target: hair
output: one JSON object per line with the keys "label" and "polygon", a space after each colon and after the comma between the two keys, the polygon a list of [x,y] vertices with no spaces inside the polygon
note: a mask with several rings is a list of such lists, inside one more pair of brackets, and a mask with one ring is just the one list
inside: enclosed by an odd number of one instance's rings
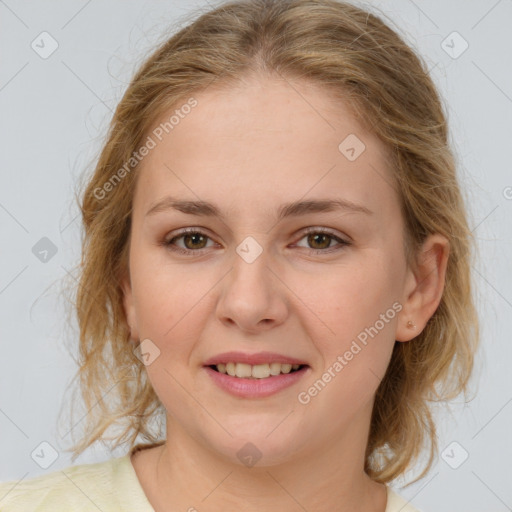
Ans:
{"label": "hair", "polygon": [[[358,119],[382,141],[389,150],[391,169],[405,222],[404,247],[407,263],[414,268],[417,251],[428,234],[439,233],[449,239],[449,254],[443,294],[438,307],[421,333],[408,343],[395,342],[389,366],[377,390],[374,403],[365,458],[365,471],[374,480],[384,484],[403,474],[426,450],[429,455],[419,479],[429,471],[437,451],[437,435],[431,403],[445,402],[468,390],[479,338],[470,274],[474,240],[468,225],[467,212],[457,178],[455,158],[449,144],[447,122],[443,106],[424,61],[379,17],[351,4],[334,0],[243,0],[226,2],[204,13],[159,45],[138,69],[116,109],[95,168],[83,191],[80,206],[83,224],[81,265],[75,304],[79,325],[79,367],[76,375],[88,414],[81,439],[73,447],[74,457],[99,440],[104,442],[108,428],[122,427],[111,439],[117,446],[128,441],[132,449],[138,436],[154,446],[166,441],[151,429],[151,421],[164,409],[148,379],[144,365],[135,355],[123,304],[122,277],[128,275],[131,216],[138,164],[129,172],[120,172],[146,138],[149,130],[163,114],[194,94],[205,90],[215,81],[229,89],[249,75],[284,78],[318,85],[352,108]],[[116,186],[104,187],[117,174]]]}

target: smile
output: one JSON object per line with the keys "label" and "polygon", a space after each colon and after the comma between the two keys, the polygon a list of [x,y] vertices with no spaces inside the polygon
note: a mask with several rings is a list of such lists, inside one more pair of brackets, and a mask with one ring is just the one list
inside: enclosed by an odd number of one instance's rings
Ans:
{"label": "smile", "polygon": [[313,370],[306,364],[273,362],[253,364],[230,361],[226,363],[219,362],[203,366],[210,379],[221,391],[237,398],[250,399],[256,399],[270,397],[296,384]]}
{"label": "smile", "polygon": [[298,370],[304,365],[284,363],[274,362],[270,363],[250,365],[251,364],[242,363],[228,362],[227,364],[221,363],[210,366],[213,369],[220,373],[228,375],[232,377],[251,379],[264,379],[277,376],[283,374],[287,374],[292,373]]}

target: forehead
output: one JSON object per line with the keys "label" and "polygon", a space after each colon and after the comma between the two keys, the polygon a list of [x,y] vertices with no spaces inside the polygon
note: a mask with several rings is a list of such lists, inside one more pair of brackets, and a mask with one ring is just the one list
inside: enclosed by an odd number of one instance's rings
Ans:
{"label": "forehead", "polygon": [[[271,79],[252,79],[231,87],[212,87],[192,96],[197,104],[180,112],[180,103],[160,116],[149,134],[156,145],[141,162],[135,199],[134,211],[147,210],[156,200],[167,194],[193,200],[201,199],[224,205],[235,213],[242,207],[259,207],[260,211],[276,202],[296,201],[301,197],[319,195],[341,196],[348,200],[365,204],[370,209],[380,203],[379,209],[391,208],[389,202],[396,202],[396,195],[391,185],[393,180],[388,169],[387,149],[376,136],[364,130],[347,103],[333,97],[328,91],[308,82]],[[174,113],[173,123],[168,123]]]}

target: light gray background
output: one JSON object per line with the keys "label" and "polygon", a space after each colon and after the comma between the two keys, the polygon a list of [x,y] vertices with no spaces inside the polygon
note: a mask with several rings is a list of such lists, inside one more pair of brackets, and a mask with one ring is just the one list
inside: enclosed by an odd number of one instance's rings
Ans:
{"label": "light gray background", "polygon": [[[137,64],[146,56],[168,28],[197,6],[206,9],[209,2],[199,1],[42,1],[0,0],[0,46],[3,52],[0,73],[1,142],[0,195],[0,342],[0,480],[28,478],[70,466],[70,454],[65,451],[70,423],[57,428],[58,415],[76,366],[68,350],[75,351],[77,337],[75,321],[68,322],[59,287],[63,276],[71,277],[80,256],[80,220],[73,196],[79,174],[94,162],[108,123]],[[383,10],[424,57],[449,108],[449,121],[463,183],[469,197],[472,227],[479,241],[480,259],[473,269],[482,329],[482,349],[477,358],[475,399],[464,406],[459,399],[452,404],[452,413],[439,411],[440,453],[448,447],[425,479],[403,489],[404,479],[393,486],[415,506],[427,512],[484,512],[512,510],[511,460],[512,388],[512,340],[512,283],[510,271],[512,232],[512,174],[510,164],[512,113],[512,0],[432,1],[391,0],[366,3]],[[45,60],[30,47],[44,30],[50,33],[60,46]],[[445,51],[441,42],[456,30],[470,46],[455,60]],[[58,451],[58,458],[46,470],[36,464],[30,453],[41,453],[40,442],[48,442]],[[31,250],[42,237],[50,238],[58,252],[44,263]],[[79,456],[75,464],[105,460],[113,456],[100,446]],[[452,35],[446,41],[454,53],[461,50],[463,41]],[[450,468],[461,461],[466,450],[470,457],[456,469]],[[112,455],[123,455],[123,448]]]}

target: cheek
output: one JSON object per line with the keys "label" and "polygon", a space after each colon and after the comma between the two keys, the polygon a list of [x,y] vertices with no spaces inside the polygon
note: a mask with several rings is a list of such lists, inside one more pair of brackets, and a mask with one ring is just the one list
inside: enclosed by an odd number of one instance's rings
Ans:
{"label": "cheek", "polygon": [[164,248],[157,248],[146,251],[146,254],[136,255],[132,263],[132,283],[136,300],[136,307],[141,333],[147,337],[153,337],[164,342],[169,336],[176,337],[175,333],[185,327],[194,329],[196,324],[191,320],[195,317],[198,307],[211,287],[205,275],[198,276],[192,265],[174,264],[165,259],[166,252]]}
{"label": "cheek", "polygon": [[149,262],[143,265],[133,266],[133,287],[136,297],[136,312],[141,340],[149,338],[158,348],[159,354],[154,363],[147,367],[148,374],[157,393],[162,389],[165,394],[180,393],[180,388],[173,389],[171,374],[180,382],[192,385],[189,378],[190,364],[194,364],[193,354],[199,342],[203,339],[206,323],[211,316],[213,307],[212,301],[215,284],[219,278],[211,271],[200,272],[192,266],[173,264],[161,261],[157,264]]}
{"label": "cheek", "polygon": [[[366,328],[374,325],[393,305],[399,296],[395,273],[390,265],[379,264],[379,259],[365,258],[370,261],[366,265],[362,260],[358,266],[348,266],[339,271],[335,270],[329,273],[329,279],[325,281],[321,287],[311,281],[308,293],[305,288],[302,293],[308,298],[308,305],[313,312],[319,316],[330,329],[332,338],[343,340],[351,339],[355,337]],[[384,320],[393,320],[397,313],[393,308]],[[379,330],[383,327],[379,324]],[[387,326],[391,322],[385,322]]]}
{"label": "cheek", "polygon": [[313,336],[317,350],[321,353],[323,368],[325,378],[335,401],[341,404],[348,400],[364,400],[374,393],[387,368],[395,341],[396,326],[398,314],[402,307],[397,300],[398,293],[396,273],[391,262],[384,264],[385,259],[374,254],[372,258],[360,262],[360,266],[348,267],[342,271],[332,273],[329,282],[325,283],[323,296],[316,293],[310,295],[309,307],[315,311],[329,330],[323,329],[323,335]]}
{"label": "cheek", "polygon": [[[397,317],[402,305],[393,300],[393,294],[384,286],[380,287],[374,282],[357,281],[357,276],[353,276],[355,281],[345,280],[344,292],[338,292],[332,298],[330,309],[324,309],[324,320],[336,334],[314,337],[316,348],[321,355],[322,367],[318,368],[302,389],[301,402],[309,401],[307,412],[314,417],[323,417],[334,431],[350,419],[367,404],[371,402],[388,366],[395,343],[395,336]],[[352,298],[357,291],[361,292],[357,301]],[[364,290],[360,283],[365,284]]]}

